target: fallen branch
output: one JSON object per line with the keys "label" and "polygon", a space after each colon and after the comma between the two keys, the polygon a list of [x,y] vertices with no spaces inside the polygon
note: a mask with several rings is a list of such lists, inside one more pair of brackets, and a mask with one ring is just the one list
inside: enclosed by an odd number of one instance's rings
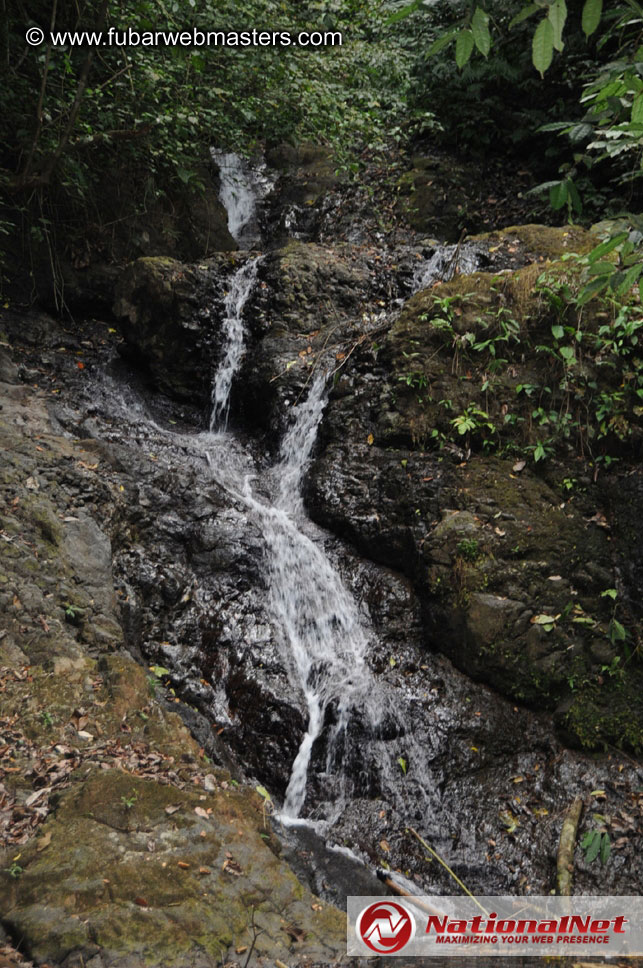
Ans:
{"label": "fallen branch", "polygon": [[489,913],[480,903],[442,858],[413,828],[408,828],[411,833],[415,836],[425,849],[427,849],[436,860],[442,865],[461,888],[474,902],[487,917],[489,917]]}
{"label": "fallen branch", "polygon": [[376,873],[379,880],[386,885],[393,894],[406,898],[409,902],[423,911],[433,916],[444,917],[444,912],[425,903],[417,896],[406,890],[397,884],[385,871],[378,869]]}
{"label": "fallen branch", "polygon": [[573,866],[573,859],[578,829],[583,807],[583,799],[577,798],[570,806],[567,811],[562,825],[557,856],[557,895],[562,896],[570,896],[572,892]]}

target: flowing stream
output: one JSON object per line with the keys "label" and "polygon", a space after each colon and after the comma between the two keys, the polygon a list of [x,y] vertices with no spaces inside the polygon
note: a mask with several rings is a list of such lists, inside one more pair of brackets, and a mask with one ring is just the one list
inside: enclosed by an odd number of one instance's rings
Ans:
{"label": "flowing stream", "polygon": [[261,235],[258,220],[258,206],[274,185],[263,160],[253,164],[236,153],[212,148],[212,157],[219,170],[219,198],[228,214],[228,228],[230,233],[242,249],[249,249],[259,242]]}
{"label": "flowing stream", "polygon": [[252,486],[255,469],[240,467],[239,462],[229,460],[233,442],[226,429],[232,383],[243,356],[244,327],[243,312],[255,281],[259,259],[254,258],[235,273],[226,300],[225,353],[214,379],[210,431],[204,443],[215,480],[238,499],[242,499],[259,526],[266,546],[270,609],[281,649],[294,686],[302,691],[308,714],[308,726],[293,765],[282,812],[284,818],[297,818],[304,806],[309,764],[314,743],[323,731],[327,708],[333,705],[334,719],[327,745],[328,767],[335,761],[352,712],[359,708],[375,726],[381,713],[374,699],[373,681],[365,662],[369,636],[361,625],[357,605],[322,547],[305,533],[306,519],[301,492],[302,477],[312,454],[325,403],[325,374],[320,374],[311,385],[307,399],[295,408],[293,423],[283,439],[277,464],[267,472],[266,488],[272,495],[272,502],[257,497]]}
{"label": "flowing stream", "polygon": [[[135,382],[106,383],[102,408],[94,401],[83,432],[113,434],[117,445],[140,451],[158,463],[133,481],[149,511],[151,548],[142,552],[125,544],[121,566],[136,622],[143,615],[142,653],[171,668],[178,694],[223,738],[211,750],[216,762],[244,763],[249,775],[284,797],[279,817],[298,851],[319,851],[317,843],[350,845],[372,864],[388,863],[406,870],[422,864],[422,884],[445,887],[443,874],[405,843],[414,826],[461,874],[490,893],[504,893],[521,878],[548,883],[547,831],[540,819],[530,839],[501,841],[503,817],[525,830],[529,815],[520,798],[527,786],[540,817],[557,815],[585,781],[586,762],[564,753],[549,758],[550,734],[526,714],[453,669],[446,659],[424,650],[422,617],[412,589],[400,575],[359,555],[310,520],[301,495],[327,401],[327,379],[318,362],[299,403],[289,408],[289,422],[275,459],[262,452],[260,440],[231,425],[229,416],[246,350],[246,323],[264,257],[253,253],[228,277],[207,431],[165,426],[166,410],[137,391]],[[439,246],[418,269],[411,285],[417,289],[451,273],[477,269],[477,243],[467,246]],[[244,193],[229,196],[229,225],[243,226]],[[323,893],[327,854],[314,853]],[[592,788],[606,785],[605,771],[591,778]],[[354,893],[353,871],[343,893]],[[166,499],[176,492],[178,508]],[[150,411],[164,414],[159,424]]]}

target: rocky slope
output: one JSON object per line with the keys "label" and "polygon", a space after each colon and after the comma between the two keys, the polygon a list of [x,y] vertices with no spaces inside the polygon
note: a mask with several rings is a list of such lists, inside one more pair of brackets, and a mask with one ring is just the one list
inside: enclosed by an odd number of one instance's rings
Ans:
{"label": "rocky slope", "polygon": [[[329,201],[338,187],[317,154],[284,158],[280,194],[272,199],[275,247],[263,255],[245,311],[246,350],[232,393],[229,461],[247,468],[258,500],[269,500],[280,441],[319,372],[329,371],[329,395],[303,492],[310,517],[300,527],[341,576],[371,637],[365,668],[387,711],[374,732],[365,715],[355,715],[335,763],[329,739],[340,713],[331,703],[311,756],[305,812],[323,833],[287,834],[270,822],[307,729],[307,709],[271,612],[265,534],[243,495],[214,474],[201,432],[207,424],[212,375],[222,359],[225,292],[247,253],[224,253],[191,265],[161,256],[140,258],[117,276],[113,317],[62,323],[34,312],[3,314],[0,423],[4,450],[0,596],[6,616],[0,638],[3,795],[2,925],[38,963],[94,965],[334,963],[344,947],[340,907],[347,893],[379,891],[367,868],[389,866],[427,892],[451,893],[452,883],[408,831],[412,822],[474,892],[549,892],[562,813],[576,795],[587,803],[581,834],[603,819],[615,847],[604,870],[575,856],[576,890],[635,894],[640,878],[641,671],[609,633],[616,610],[635,650],[640,620],[641,557],[637,529],[643,491],[636,453],[640,424],[631,413],[633,439],[615,473],[596,475],[574,439],[560,441],[543,464],[532,459],[542,433],[531,417],[535,402],[516,387],[546,384],[554,357],[535,348],[550,338],[552,312],[534,285],[565,254],[594,244],[586,233],[524,225],[447,251],[412,233],[388,246],[327,241]],[[436,258],[447,277],[470,257],[482,271],[439,284],[417,282]],[[309,209],[298,239],[281,244],[294,205]],[[351,848],[368,866],[355,865],[323,842]]]}
{"label": "rocky slope", "polygon": [[[161,674],[140,666],[126,650],[112,568],[112,547],[107,532],[126,503],[131,482],[106,462],[94,441],[70,438],[52,414],[52,388],[23,384],[17,368],[2,351],[0,431],[3,452],[0,591],[3,615],[0,643],[1,804],[0,808],[2,925],[35,962],[96,966],[153,964],[200,965],[260,958],[290,960],[299,949],[312,961],[333,961],[343,948],[345,926],[337,910],[311,897],[284,862],[270,826],[271,804],[213,764],[173,710],[179,699],[164,702]],[[66,334],[50,319],[39,318],[26,338],[46,342],[54,353],[73,352]]]}

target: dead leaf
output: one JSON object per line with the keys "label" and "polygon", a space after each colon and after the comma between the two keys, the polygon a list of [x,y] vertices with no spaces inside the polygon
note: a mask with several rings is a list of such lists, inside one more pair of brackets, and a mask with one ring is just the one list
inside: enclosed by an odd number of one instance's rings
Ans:
{"label": "dead leaf", "polygon": [[387,841],[383,839],[383,840],[380,841],[380,846],[382,850],[386,852],[390,852],[390,847]]}
{"label": "dead leaf", "polygon": [[374,436],[371,432],[367,437],[367,445],[372,446],[374,442]]}
{"label": "dead leaf", "polygon": [[176,804],[174,805],[166,806],[165,811],[167,815],[171,815],[181,809],[181,805],[180,804]]}
{"label": "dead leaf", "polygon": [[179,861],[177,864],[181,869],[185,869],[186,870],[190,868],[190,864],[183,861]]}
{"label": "dead leaf", "polygon": [[134,903],[142,907],[147,907],[149,906],[147,900],[142,897],[138,897],[134,898]]}
{"label": "dead leaf", "polygon": [[204,808],[200,807],[196,807],[194,810],[195,814],[200,817],[204,819],[209,819],[209,816],[207,812]]}
{"label": "dead leaf", "polygon": [[199,874],[202,875],[208,875],[212,872],[209,868],[205,867],[200,867],[199,870]]}
{"label": "dead leaf", "polygon": [[36,850],[39,852],[47,848],[51,842],[52,836],[51,831],[48,831],[45,835],[38,839],[36,843]]}

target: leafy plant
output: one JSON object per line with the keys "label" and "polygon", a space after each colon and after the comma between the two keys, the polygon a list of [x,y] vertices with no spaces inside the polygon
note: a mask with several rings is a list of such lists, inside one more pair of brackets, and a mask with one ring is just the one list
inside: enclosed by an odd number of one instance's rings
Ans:
{"label": "leafy plant", "polygon": [[600,821],[601,825],[586,832],[581,841],[581,847],[584,851],[585,861],[592,864],[598,857],[602,866],[606,865],[611,852],[611,843],[610,838],[605,826],[605,818],[598,814],[594,814],[594,818]]}
{"label": "leafy plant", "polygon": [[19,865],[16,861],[13,861],[10,867],[4,869],[5,873],[8,873],[11,878],[17,878],[24,872],[24,868]]}
{"label": "leafy plant", "polygon": [[460,557],[467,561],[472,562],[476,561],[480,555],[480,550],[478,542],[476,539],[462,539],[457,546],[457,552]]}

